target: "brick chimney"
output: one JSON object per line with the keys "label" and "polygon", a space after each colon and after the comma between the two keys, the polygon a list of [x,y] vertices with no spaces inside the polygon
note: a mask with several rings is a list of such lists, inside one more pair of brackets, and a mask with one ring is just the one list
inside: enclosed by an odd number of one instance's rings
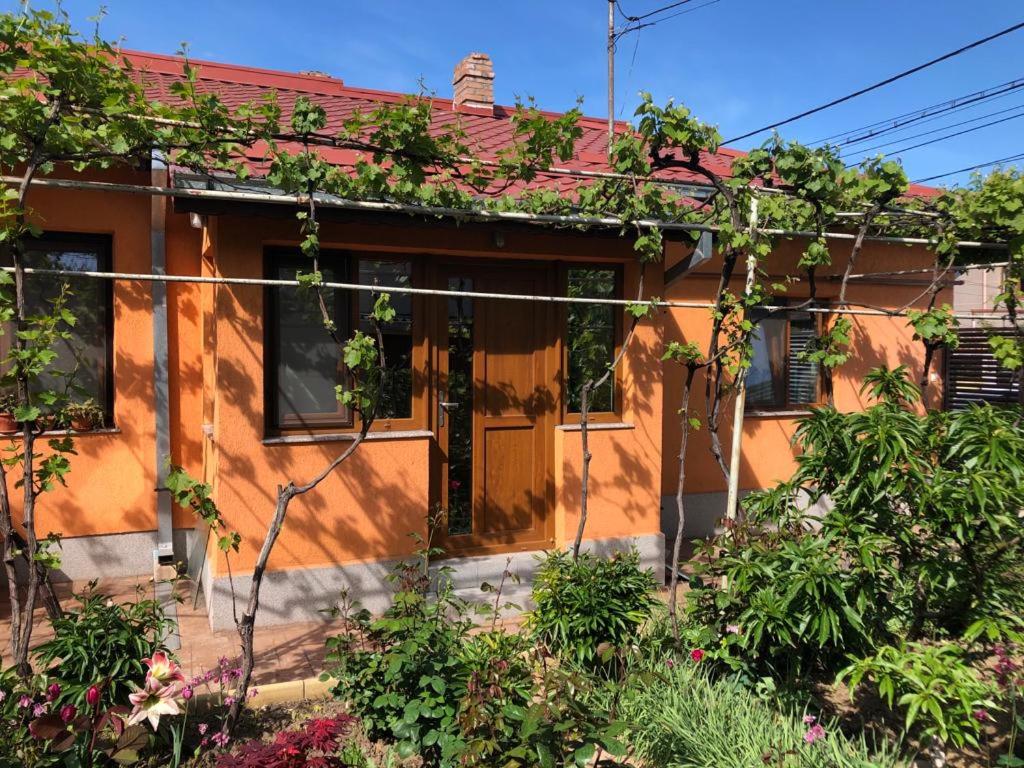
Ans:
{"label": "brick chimney", "polygon": [[489,56],[483,53],[471,53],[456,65],[453,76],[454,93],[453,102],[456,108],[465,107],[493,112],[494,102],[493,82],[494,78],[493,64]]}

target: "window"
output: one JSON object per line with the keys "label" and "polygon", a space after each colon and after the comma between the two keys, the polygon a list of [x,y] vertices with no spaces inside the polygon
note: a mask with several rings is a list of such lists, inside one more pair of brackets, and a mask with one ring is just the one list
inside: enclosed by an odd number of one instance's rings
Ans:
{"label": "window", "polygon": [[[314,295],[304,294],[296,287],[271,288],[268,299],[267,368],[268,426],[275,429],[348,428],[354,425],[352,415],[337,399],[336,388],[347,383],[341,352],[335,341],[324,327],[321,310]],[[395,319],[382,326],[386,368],[378,420],[407,419],[412,417],[413,341],[413,305],[411,295],[392,293],[391,304],[396,311]],[[325,282],[346,282],[356,279],[364,285],[380,285],[383,289],[411,285],[412,265],[411,261],[365,257],[326,251],[321,254],[320,267]],[[375,333],[370,316],[376,296],[368,292],[355,292],[325,288],[322,293],[328,312],[336,326],[338,338],[345,341],[356,327],[369,335]],[[269,254],[269,274],[272,278],[294,280],[297,273],[310,270],[310,261],[293,251],[277,250]]]}
{"label": "window", "polygon": [[[614,359],[618,342],[620,309],[614,305],[590,304],[568,304],[565,342],[567,379],[566,403],[569,414],[579,414],[581,407],[580,395],[582,385],[589,380],[596,380],[603,376]],[[616,268],[570,267],[567,271],[567,288],[569,297],[600,298],[612,299],[618,296],[619,272]],[[617,386],[616,377],[613,373],[602,386],[593,392],[589,410],[593,413],[613,413],[616,409]]]}
{"label": "window", "polygon": [[809,348],[818,335],[817,321],[811,313],[782,310],[775,311],[757,310],[751,316],[758,323],[753,338],[753,354],[746,384],[746,405],[754,410],[789,410],[802,409],[819,401],[819,368],[817,364],[800,359],[800,354]]}
{"label": "window", "polygon": [[[110,280],[71,276],[59,278],[47,275],[26,275],[26,306],[29,316],[52,312],[52,304],[66,284],[69,292],[65,304],[75,318],[75,324],[62,326],[68,338],[59,339],[53,348],[57,355],[46,371],[36,380],[33,389],[53,391],[61,395],[65,402],[82,402],[92,398],[105,412],[104,422],[111,425],[113,408],[112,363],[112,284]],[[111,271],[111,247],[110,237],[54,233],[31,240],[26,244],[25,263],[26,267],[75,271]],[[13,334],[5,333],[2,338],[5,356]]]}
{"label": "window", "polygon": [[[413,345],[412,328],[413,322],[412,295],[404,293],[400,294],[390,293],[390,305],[396,312],[394,319],[381,327],[385,357],[385,366],[382,395],[378,410],[378,418],[385,419],[411,418],[412,414],[412,367]],[[379,285],[383,287],[407,287],[411,285],[412,264],[408,261],[397,261],[363,259],[359,261],[359,283],[366,285]],[[375,332],[370,316],[377,296],[368,292],[359,292],[359,310],[360,330],[373,336]]]}

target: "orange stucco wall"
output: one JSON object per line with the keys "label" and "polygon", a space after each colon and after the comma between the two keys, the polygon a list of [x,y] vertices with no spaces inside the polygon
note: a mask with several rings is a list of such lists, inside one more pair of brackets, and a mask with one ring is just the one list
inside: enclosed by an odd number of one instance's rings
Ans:
{"label": "orange stucco wall", "polygon": [[[152,530],[156,528],[155,477],[155,425],[153,411],[153,365],[152,320],[149,285],[117,282],[114,287],[114,317],[113,358],[115,386],[114,422],[118,432],[89,434],[77,439],[66,488],[60,487],[42,496],[37,506],[37,528],[41,535],[51,531],[71,536]],[[114,270],[130,272],[150,272],[150,198],[125,194],[81,193],[33,188],[27,198],[35,223],[44,230],[111,235]],[[149,184],[148,175],[125,172],[107,174],[103,180]]]}
{"label": "orange stucco wall", "polygon": [[[213,441],[216,446],[216,495],[223,514],[243,536],[243,548],[233,567],[251,568],[275,502],[276,484],[307,479],[346,446],[341,442],[307,445],[264,445],[263,386],[263,289],[231,286],[215,289],[216,376]],[[351,459],[313,492],[294,501],[270,566],[281,569],[378,559],[408,554],[416,547],[408,533],[423,533],[430,504],[430,437],[387,438],[366,442]],[[629,355],[622,374],[624,420],[633,423],[633,429],[602,432],[595,437],[593,519],[587,537],[657,533],[659,524],[658,478],[661,434],[658,324],[646,322],[639,332],[637,354]],[[609,259],[628,261],[624,289],[628,295],[638,280],[630,246],[617,241],[596,241],[548,233],[531,233],[516,229],[503,233],[503,245],[496,248],[493,231],[477,228],[424,227],[410,222],[405,226],[324,223],[320,237],[325,248],[375,249],[478,259],[580,260]],[[219,274],[231,277],[262,277],[264,248],[269,245],[296,244],[295,220],[224,216],[217,221],[215,262]],[[555,447],[556,539],[564,541],[564,529],[576,524],[570,513],[579,477],[579,454],[577,433],[556,432]],[[425,414],[416,429],[431,429],[431,414]],[[652,275],[646,279],[655,292],[661,283]],[[495,268],[515,270],[514,260]]]}
{"label": "orange stucco wall", "polygon": [[[853,328],[849,361],[834,372],[835,406],[841,410],[858,410],[868,403],[859,392],[864,374],[883,363],[891,367],[906,363],[916,382],[923,367],[923,349],[907,325],[906,319],[871,316],[852,316]],[[796,426],[796,417],[777,415],[749,415],[745,418],[741,458],[740,489],[762,488],[789,477],[796,466],[790,441]],[[680,428],[678,414],[684,377],[682,366],[667,363],[664,374],[664,449],[662,465],[662,494],[675,495],[678,484]],[[706,429],[691,433],[687,457],[685,493],[724,491],[727,485],[712,455]],[[934,260],[923,247],[867,243],[858,260],[856,273],[930,267]],[[856,280],[851,283],[846,297],[852,302],[887,308],[898,308],[920,296],[926,285],[867,284]],[[665,341],[696,341],[702,349],[707,349],[711,325],[706,309],[671,309],[665,325]],[[714,299],[721,261],[717,258],[671,285],[665,293],[669,299],[710,302]],[[840,281],[828,279],[829,275],[841,275],[851,246],[843,241],[832,241],[833,268],[820,271],[817,296],[824,300],[838,296]],[[795,266],[801,249],[798,242],[783,240],[778,243],[764,270],[774,278],[797,273]],[[697,374],[690,406],[702,420],[705,414],[703,377]],[[731,441],[732,400],[723,411],[721,437],[726,458]],[[806,281],[792,284],[786,296],[797,301],[808,296]],[[935,382],[929,387],[928,400],[930,407],[940,406],[941,382]],[[743,266],[739,266],[732,290],[743,291]],[[952,301],[951,289],[939,297],[939,303]],[[941,361],[935,360],[931,371],[941,371]],[[919,299],[914,305],[922,309],[927,301]]]}

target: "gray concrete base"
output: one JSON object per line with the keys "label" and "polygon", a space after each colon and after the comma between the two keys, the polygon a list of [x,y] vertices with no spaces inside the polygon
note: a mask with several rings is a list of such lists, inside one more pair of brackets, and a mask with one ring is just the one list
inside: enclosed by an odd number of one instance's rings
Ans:
{"label": "gray concrete base", "polygon": [[[684,537],[688,539],[709,538],[714,535],[715,529],[725,515],[727,496],[727,492],[711,492],[684,495],[685,516],[684,525]],[[661,511],[661,529],[667,542],[674,542],[678,518],[675,496],[662,496]],[[831,508],[831,501],[826,496],[814,504],[808,504],[805,493],[802,501],[811,515],[822,515]],[[740,499],[749,494],[750,490],[740,491]]]}
{"label": "gray concrete base", "polygon": [[[395,588],[387,578],[399,560],[384,560],[372,562],[268,572],[263,579],[257,623],[262,626],[329,619],[324,611],[337,604],[342,590],[372,613],[381,613],[390,603]],[[480,591],[480,585],[485,582],[497,587],[506,568],[518,576],[519,586],[508,586],[518,599],[511,600],[525,609],[523,602],[543,551],[532,551],[488,556],[449,558],[432,565],[435,576],[441,568],[447,569],[453,588],[467,599],[489,602],[494,595]],[[643,567],[651,569],[660,584],[664,581],[664,536],[660,534],[586,541],[583,548],[606,556],[635,546],[639,550]],[[203,587],[211,627],[216,630],[232,628],[234,624],[230,583],[226,575],[212,580],[204,573]],[[251,574],[234,577],[237,610],[242,611],[251,583]]]}
{"label": "gray concrete base", "polygon": [[[684,494],[685,515],[684,526],[684,535],[687,539],[708,538],[712,536],[716,527],[725,514],[727,496],[726,492]],[[661,511],[661,529],[666,541],[673,542],[676,534],[678,515],[675,496],[662,496]]]}
{"label": "gray concrete base", "polygon": [[[62,539],[60,547],[61,567],[52,573],[53,581],[60,582],[153,576],[154,551],[157,547],[158,536],[156,531],[138,532],[77,537]],[[190,529],[176,529],[173,533],[174,550],[176,559],[185,560],[194,539],[194,531]],[[19,568],[19,575],[24,578],[23,568]]]}

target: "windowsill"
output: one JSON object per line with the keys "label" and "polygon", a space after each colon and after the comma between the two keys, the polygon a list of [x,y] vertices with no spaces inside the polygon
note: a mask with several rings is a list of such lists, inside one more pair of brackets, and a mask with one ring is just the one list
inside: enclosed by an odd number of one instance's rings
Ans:
{"label": "windowsill", "polygon": [[[339,442],[350,442],[356,439],[358,432],[345,432],[347,433],[301,434],[296,434],[269,436],[263,438],[262,444],[268,446],[313,444]],[[396,430],[390,431],[371,432],[367,434],[366,441],[398,440],[432,438],[435,434],[430,430]]]}
{"label": "windowsill", "polygon": [[[593,422],[588,424],[588,431],[615,430],[630,430],[635,429],[634,423],[618,422]],[[581,426],[578,422],[571,424],[565,424],[556,426],[556,430],[568,432],[577,432],[581,431]]]}
{"label": "windowsill", "polygon": [[764,410],[752,409],[745,411],[745,417],[756,418],[790,418],[808,416],[812,413],[809,409],[771,410]]}

